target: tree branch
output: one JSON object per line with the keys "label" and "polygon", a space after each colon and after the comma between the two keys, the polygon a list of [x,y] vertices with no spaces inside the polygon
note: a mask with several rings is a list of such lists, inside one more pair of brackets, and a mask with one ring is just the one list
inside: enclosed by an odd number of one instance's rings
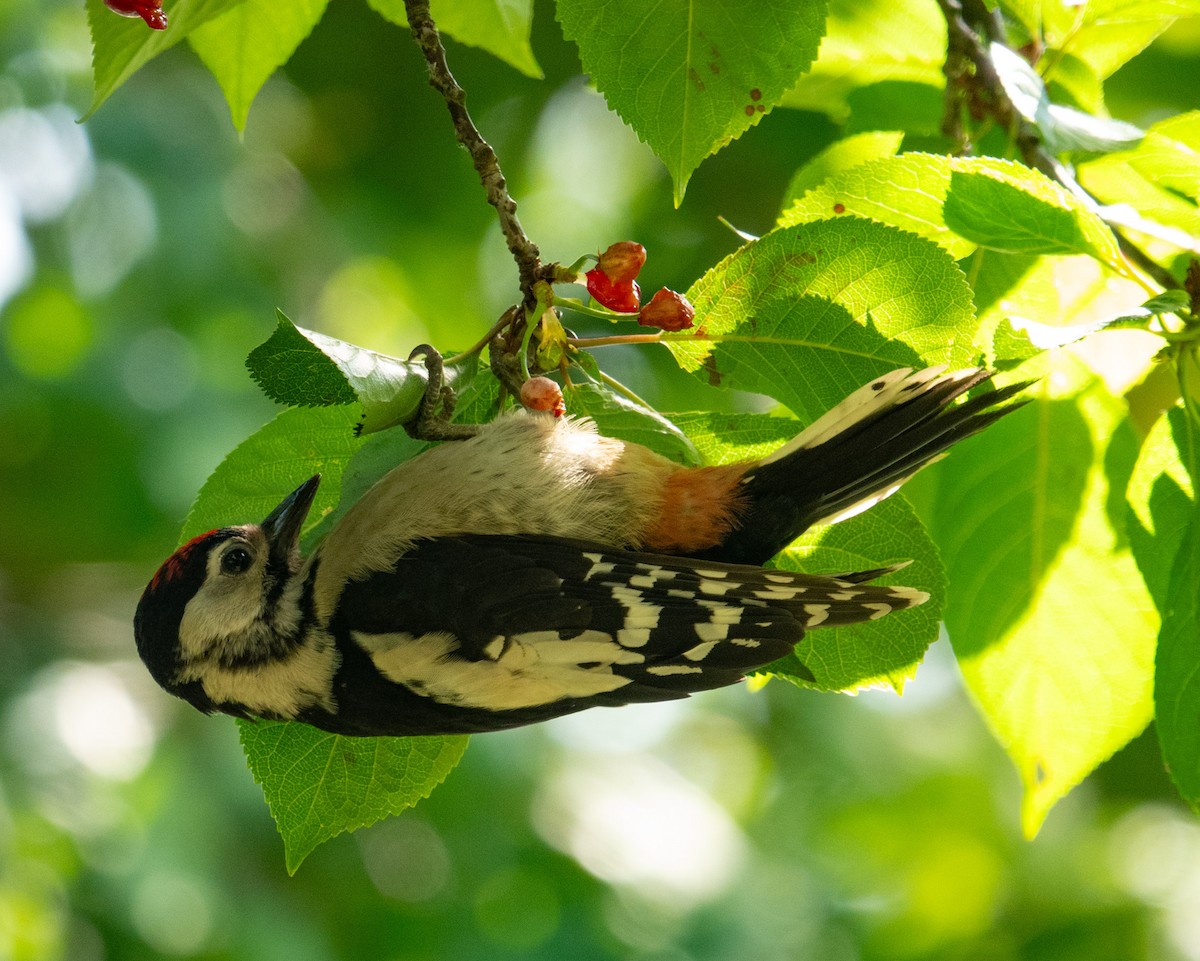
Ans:
{"label": "tree branch", "polygon": [[[1019,114],[1005,90],[987,49],[987,44],[994,41],[1004,43],[1006,39],[1002,22],[978,0],[937,0],[948,27],[948,55],[944,71],[947,77],[946,115],[942,129],[960,144],[965,144],[961,123],[962,96],[950,93],[949,86],[954,83],[969,87],[974,96],[971,102],[981,104],[999,124],[1012,131],[1014,140],[1025,163],[1066,188],[1090,209],[1100,213],[1100,206],[1083,188],[1067,168],[1044,149],[1036,127]],[[1114,227],[1114,232],[1123,255],[1160,285],[1168,289],[1181,287],[1178,280]],[[980,26],[983,36],[968,21],[968,17]],[[973,75],[965,67],[968,63],[972,69]]]}
{"label": "tree branch", "polygon": [[426,60],[430,84],[444,99],[451,117],[457,141],[467,150],[486,193],[487,200],[497,211],[503,236],[518,268],[520,285],[527,305],[534,303],[533,286],[541,271],[540,251],[525,233],[517,217],[517,205],[510,195],[495,152],[475,126],[466,108],[466,93],[450,72],[438,30],[431,16],[428,0],[405,0],[406,12],[412,35]]}

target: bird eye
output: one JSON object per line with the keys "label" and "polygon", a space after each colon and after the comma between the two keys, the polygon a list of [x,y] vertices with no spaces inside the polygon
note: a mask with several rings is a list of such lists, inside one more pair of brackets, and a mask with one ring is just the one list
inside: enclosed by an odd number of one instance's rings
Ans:
{"label": "bird eye", "polygon": [[253,557],[247,549],[241,546],[232,548],[223,554],[220,563],[222,573],[232,575],[242,574],[253,564]]}

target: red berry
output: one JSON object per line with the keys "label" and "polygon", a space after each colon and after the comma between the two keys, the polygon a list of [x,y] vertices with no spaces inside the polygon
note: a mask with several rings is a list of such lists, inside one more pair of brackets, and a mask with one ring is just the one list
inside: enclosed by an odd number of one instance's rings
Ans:
{"label": "red berry", "polygon": [[561,417],[566,410],[561,389],[553,380],[543,376],[529,378],[521,387],[520,399],[523,406],[530,410],[549,411],[556,417]]}
{"label": "red berry", "polygon": [[694,309],[684,296],[666,288],[661,288],[639,312],[638,323],[642,326],[653,327],[670,332],[683,330],[693,327]]}
{"label": "red berry", "polygon": [[103,0],[105,6],[121,16],[133,18],[140,17],[151,28],[157,30],[165,30],[168,24],[167,16],[163,10],[161,0]]}
{"label": "red berry", "polygon": [[646,260],[646,250],[641,244],[630,241],[621,241],[613,244],[599,256],[598,268],[614,283],[635,279]]}
{"label": "red berry", "polygon": [[640,289],[638,284],[631,279],[615,281],[598,266],[585,274],[589,294],[599,303],[612,310],[624,313],[636,313],[640,305]]}

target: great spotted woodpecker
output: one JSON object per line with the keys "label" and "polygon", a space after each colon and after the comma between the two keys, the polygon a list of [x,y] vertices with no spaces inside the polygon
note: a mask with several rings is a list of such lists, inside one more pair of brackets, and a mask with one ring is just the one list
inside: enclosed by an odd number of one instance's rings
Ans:
{"label": "great spotted woodpecker", "polygon": [[806,629],[871,620],[924,602],[928,595],[916,589],[867,583],[896,567],[826,577],[760,567],[811,525],[848,516],[882,499],[947,449],[1020,405],[1005,403],[1026,385],[1018,384],[959,400],[990,374],[987,370],[896,370],[865,385],[765,459],[718,467],[683,467],[637,444],[601,436],[591,421],[526,412],[503,414],[468,440],[443,443],[396,467],[354,504],[306,560],[300,558],[298,539],[320,479],[301,483],[262,523],[227,527],[201,535],[178,549],[156,573],[139,602],[134,628],[139,653],[159,685],[205,712],[300,721],[347,736],[491,732],[598,706],[664,700],[730,684],[792,651]]}

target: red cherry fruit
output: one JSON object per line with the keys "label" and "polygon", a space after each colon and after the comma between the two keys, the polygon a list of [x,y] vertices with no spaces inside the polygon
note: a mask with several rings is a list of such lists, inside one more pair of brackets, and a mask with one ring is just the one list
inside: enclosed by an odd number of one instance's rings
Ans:
{"label": "red cherry fruit", "polygon": [[636,278],[646,260],[646,250],[641,244],[630,241],[623,241],[612,244],[599,258],[598,268],[606,274],[612,282],[631,281]]}
{"label": "red cherry fruit", "polygon": [[635,280],[646,259],[646,251],[642,245],[631,241],[621,241],[613,244],[599,256],[597,267],[586,273],[587,288],[592,297],[602,305],[618,312],[633,313],[638,311],[640,304],[640,290]]}
{"label": "red cherry fruit", "polygon": [[694,308],[683,295],[666,288],[661,288],[639,312],[638,323],[642,326],[652,327],[671,332],[693,328],[694,316]]}
{"label": "red cherry fruit", "polygon": [[636,313],[640,305],[640,289],[638,283],[630,279],[615,282],[598,267],[585,274],[589,294],[599,303],[612,310],[624,313]]}
{"label": "red cherry fruit", "polygon": [[538,376],[531,378],[521,386],[520,399],[523,406],[530,410],[547,411],[552,413],[556,417],[562,417],[566,410],[561,389],[557,383],[546,377]]}
{"label": "red cherry fruit", "polygon": [[121,16],[133,18],[140,17],[151,29],[164,30],[168,25],[167,17],[162,8],[161,0],[103,0],[105,6]]}

